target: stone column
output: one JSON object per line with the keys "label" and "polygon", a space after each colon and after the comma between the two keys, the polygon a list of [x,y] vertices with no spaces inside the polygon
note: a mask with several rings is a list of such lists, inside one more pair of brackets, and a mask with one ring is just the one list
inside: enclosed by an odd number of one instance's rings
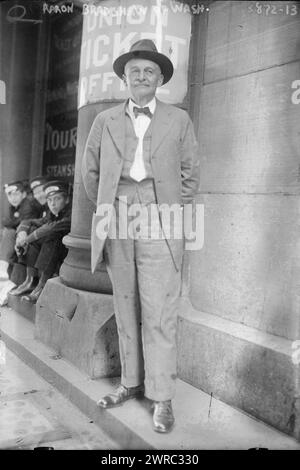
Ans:
{"label": "stone column", "polygon": [[[94,32],[94,26],[98,35],[91,36],[92,42],[86,42],[83,35],[82,77],[86,79],[87,70],[90,79],[85,86],[78,85],[80,90],[89,91],[82,101],[80,92],[80,107],[78,115],[78,124],[71,233],[64,238],[64,242],[68,249],[68,254],[60,270],[60,279],[48,280],[37,305],[36,318],[36,337],[52,347],[90,375],[115,375],[119,373],[118,340],[112,298],[112,287],[105,266],[101,264],[95,274],[91,275],[90,264],[90,238],[92,215],[95,208],[88,199],[82,183],[81,164],[86,140],[95,116],[106,108],[114,106],[128,95],[121,90],[109,94],[107,88],[112,71],[94,64],[89,68],[93,60],[97,63],[112,53],[115,48],[111,46],[121,30],[124,41],[120,53],[124,52],[125,38],[132,36],[132,43],[148,30],[151,31],[151,38],[157,34],[147,1],[147,10],[149,17],[145,25],[134,26],[130,22],[120,25],[114,20],[115,30],[106,24],[110,19],[101,18],[106,26],[106,34],[111,37],[111,44],[105,48],[98,39],[102,37],[104,26],[92,21],[89,26]],[[183,23],[188,30],[190,18],[183,15]],[[103,83],[98,79],[104,75],[106,77]],[[178,78],[180,85],[184,85],[182,78]],[[183,59],[181,67],[186,66]],[[91,50],[92,44],[97,45]],[[95,91],[95,97],[90,89]],[[186,107],[185,101],[181,106]],[[153,6],[157,6],[153,0]]]}
{"label": "stone column", "polygon": [[[76,155],[72,218],[71,233],[64,238],[64,243],[68,249],[68,254],[60,270],[60,276],[64,284],[73,288],[85,290],[92,292],[105,293],[112,293],[112,288],[104,263],[100,265],[95,274],[91,275],[90,260],[90,237],[92,214],[95,209],[93,205],[88,199],[82,182],[81,171],[81,163],[83,155],[85,143],[93,121],[96,115],[103,110],[108,107],[107,104],[99,103],[85,106],[79,110],[78,117],[78,125]],[[111,103],[110,106],[117,104]]]}
{"label": "stone column", "polygon": [[[85,142],[93,120],[97,113],[116,104],[118,100],[123,101],[127,94],[120,88],[118,79],[114,76],[115,84],[111,83],[111,78],[112,71],[111,62],[118,49],[120,54],[128,50],[128,42],[132,43],[148,34],[159,43],[166,34],[164,41],[165,53],[173,54],[177,61],[179,72],[176,83],[173,78],[173,95],[179,89],[176,98],[167,94],[162,96],[162,100],[166,98],[182,100],[181,95],[185,89],[185,76],[183,68],[187,66],[186,61],[187,57],[183,54],[178,60],[175,46],[168,45],[176,30],[176,25],[183,25],[185,31],[189,31],[191,15],[175,13],[170,8],[167,19],[165,12],[159,10],[157,3],[153,0],[149,3],[143,0],[145,14],[140,16],[138,21],[132,19],[130,15],[123,15],[120,23],[113,14],[111,18],[101,15],[95,15],[85,16],[83,29],[82,44],[80,90],[80,106],[78,117],[78,126],[72,221],[71,233],[63,240],[70,251],[61,268],[60,275],[63,282],[68,286],[89,291],[101,293],[112,293],[112,288],[104,265],[99,266],[98,271],[92,276],[90,270],[90,232],[93,207],[87,198],[81,179],[81,163]],[[134,2],[125,0],[118,3],[130,12],[129,5],[134,6]],[[176,47],[183,43],[186,51],[189,44],[189,38],[182,37]],[[103,2],[106,8],[110,6],[110,2]],[[97,104],[88,104],[92,102]]]}
{"label": "stone column", "polygon": [[68,254],[60,270],[60,278],[49,279],[37,304],[35,323],[35,337],[52,348],[58,353],[69,360],[91,377],[116,376],[120,374],[120,365],[118,349],[118,337],[114,313],[111,284],[104,264],[100,265],[96,273],[92,275],[90,267],[90,234],[93,205],[88,199],[81,179],[81,164],[85,143],[94,118],[108,104],[99,103],[94,105],[88,105],[79,109],[78,120],[78,129],[71,232],[64,238],[64,242],[68,249]]}

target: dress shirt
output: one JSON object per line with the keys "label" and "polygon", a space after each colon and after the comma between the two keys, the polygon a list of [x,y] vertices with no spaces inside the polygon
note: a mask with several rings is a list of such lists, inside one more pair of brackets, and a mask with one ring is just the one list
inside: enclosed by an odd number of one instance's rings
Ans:
{"label": "dress shirt", "polygon": [[[144,114],[138,114],[136,118],[133,111],[133,106],[142,107],[135,104],[130,98],[127,107],[127,111],[132,121],[135,133],[138,138],[138,143],[135,155],[134,161],[130,170],[130,175],[134,180],[138,181],[142,181],[146,176],[146,171],[143,156],[143,139],[149,125],[151,121],[150,117]],[[153,115],[156,107],[156,101],[155,97],[149,102],[144,106],[148,106]]]}

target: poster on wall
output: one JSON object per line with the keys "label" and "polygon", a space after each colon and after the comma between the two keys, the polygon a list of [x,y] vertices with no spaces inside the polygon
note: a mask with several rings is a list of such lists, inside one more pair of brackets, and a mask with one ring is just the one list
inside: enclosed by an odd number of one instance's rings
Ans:
{"label": "poster on wall", "polygon": [[68,15],[67,20],[65,15],[60,15],[53,18],[51,26],[50,41],[49,75],[48,82],[44,147],[43,164],[43,173],[48,176],[56,178],[62,177],[72,182],[74,177],[77,125],[77,98],[81,40],[83,16],[81,12],[74,9],[73,13]]}
{"label": "poster on wall", "polygon": [[44,164],[44,174],[54,178],[65,178],[72,181],[74,176],[76,140],[77,136],[77,110],[73,110],[53,116],[48,116],[45,128]]}
{"label": "poster on wall", "polygon": [[174,66],[174,75],[168,84],[158,90],[158,98],[167,103],[177,104],[182,102],[187,94],[188,82],[188,63],[191,34],[192,15],[191,10],[182,8],[182,3],[173,2],[172,8],[160,0],[140,0],[137,4],[131,0],[123,1],[121,6],[118,0],[101,1],[96,5],[87,3],[83,5],[83,30],[81,52],[78,104],[79,108],[87,104],[103,100],[124,99],[127,95],[123,82],[115,75],[112,69],[112,63],[121,54],[127,52],[132,44],[141,39],[148,38],[154,41],[158,50],[170,58]]}

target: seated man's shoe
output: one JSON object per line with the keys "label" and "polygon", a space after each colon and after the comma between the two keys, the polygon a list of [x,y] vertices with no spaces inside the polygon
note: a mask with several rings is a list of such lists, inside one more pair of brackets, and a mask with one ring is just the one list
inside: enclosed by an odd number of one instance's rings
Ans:
{"label": "seated man's shoe", "polygon": [[132,387],[128,388],[122,385],[120,385],[116,390],[116,391],[112,393],[105,396],[97,402],[97,405],[102,408],[110,408],[122,405],[126,401],[132,398],[142,397],[144,393],[144,386],[142,385],[136,387]]}
{"label": "seated man's shoe", "polygon": [[36,282],[37,281],[33,278],[27,278],[23,283],[14,289],[10,292],[10,295],[16,296],[24,294],[31,291],[35,288]]}
{"label": "seated man's shoe", "polygon": [[24,300],[32,303],[36,303],[38,299],[42,292],[44,286],[40,286],[38,285],[31,293],[26,295],[22,296],[22,301]]}
{"label": "seated man's shoe", "polygon": [[153,407],[154,405],[153,423],[155,432],[165,433],[170,432],[174,424],[175,420],[173,414],[171,400],[166,401],[154,402]]}

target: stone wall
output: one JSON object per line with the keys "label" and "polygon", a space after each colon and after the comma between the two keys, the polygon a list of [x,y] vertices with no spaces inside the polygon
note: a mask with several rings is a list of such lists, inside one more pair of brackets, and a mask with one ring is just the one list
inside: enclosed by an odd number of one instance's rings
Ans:
{"label": "stone wall", "polygon": [[[253,2],[231,2],[217,1],[212,4],[208,22],[204,81],[201,92],[199,127],[198,133],[201,151],[202,183],[198,200],[205,203],[205,243],[202,251],[191,256],[191,302],[196,309],[250,326],[277,335],[295,340],[299,335],[299,241],[300,137],[299,130],[300,106],[292,103],[292,82],[300,78],[300,14],[293,16],[274,14],[269,16],[248,11]],[[271,2],[278,7],[291,2]]]}

